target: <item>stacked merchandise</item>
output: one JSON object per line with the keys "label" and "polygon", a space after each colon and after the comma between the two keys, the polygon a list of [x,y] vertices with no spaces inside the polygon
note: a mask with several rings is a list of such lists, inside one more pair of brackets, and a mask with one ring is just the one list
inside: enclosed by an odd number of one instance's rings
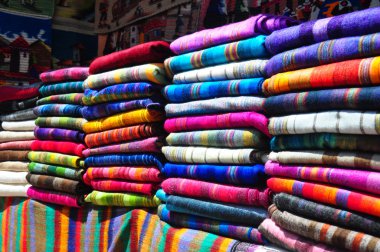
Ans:
{"label": "stacked merchandise", "polygon": [[83,203],[83,197],[91,190],[83,183],[82,178],[84,173],[83,150],[85,150],[84,139],[83,126],[86,121],[81,115],[83,91],[83,81],[88,75],[88,68],[76,67],[58,70],[41,74],[40,77],[44,84],[39,90],[40,94],[40,98],[37,102],[38,106],[34,108],[34,113],[38,117],[35,122],[37,126],[34,133],[37,140],[33,141],[31,147],[32,151],[28,155],[30,162],[27,180],[33,186],[28,189],[27,193],[30,198],[46,202],[51,203],[74,207],[80,207]]}
{"label": "stacked merchandise", "polygon": [[169,162],[164,166],[163,173],[167,178],[161,185],[163,190],[158,191],[156,196],[166,203],[160,205],[158,213],[161,219],[175,226],[198,229],[254,243],[263,244],[264,240],[257,228],[267,216],[267,208],[270,203],[270,192],[266,187],[263,164],[266,160],[269,146],[268,120],[262,113],[262,85],[264,81],[263,75],[268,55],[264,46],[266,35],[291,23],[287,18],[260,15],[242,22],[196,33],[178,39],[171,44],[171,49],[175,52],[184,54],[167,59],[164,64],[169,75],[173,75],[174,84],[164,87],[164,96],[170,103],[165,107],[167,119],[164,125],[165,130],[170,133],[166,140],[168,146],[163,147],[162,151]]}
{"label": "stacked merchandise", "polygon": [[154,196],[161,180],[160,171],[164,163],[161,152],[163,129],[164,112],[163,99],[160,94],[161,88],[168,83],[163,65],[163,61],[171,55],[169,43],[158,41],[143,44],[96,59],[90,66],[90,75],[85,82],[85,90],[83,114],[88,121],[83,128],[86,134],[85,141],[88,147],[84,152],[87,170],[83,180],[95,190],[86,197],[85,201],[98,205],[139,207],[156,207],[160,201]]}
{"label": "stacked merchandise", "polygon": [[272,116],[269,123],[269,131],[274,137],[271,141],[271,153],[264,172],[273,177],[267,181],[268,187],[276,193],[269,211],[271,217],[263,222],[258,229],[272,242],[291,251],[380,251],[380,171],[380,116],[379,112],[380,82],[380,8],[375,8],[311,22],[272,33],[266,40],[267,49],[275,55],[268,62],[266,71],[270,78],[265,81],[263,88],[265,93],[272,96],[266,99],[264,106],[266,113]]}
{"label": "stacked merchandise", "polygon": [[1,123],[0,136],[0,197],[27,197],[27,192],[29,185],[26,179],[28,168],[28,157],[33,139],[35,139],[33,131],[35,127],[34,120],[36,118],[33,112],[33,108],[36,104],[38,97],[38,93],[39,83],[25,87],[9,86],[0,86],[0,119]]}

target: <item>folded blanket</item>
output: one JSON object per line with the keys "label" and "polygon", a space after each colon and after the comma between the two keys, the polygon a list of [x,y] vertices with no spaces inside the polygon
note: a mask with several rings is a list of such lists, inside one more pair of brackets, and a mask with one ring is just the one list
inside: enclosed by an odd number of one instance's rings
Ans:
{"label": "folded blanket", "polygon": [[84,141],[84,138],[85,134],[79,131],[73,130],[64,129],[52,128],[44,128],[36,127],[34,131],[34,133],[37,139],[42,140],[54,140],[69,141],[78,142],[80,143]]}
{"label": "folded blanket", "polygon": [[126,192],[142,194],[152,196],[159,187],[159,186],[160,185],[151,183],[143,182],[142,183],[125,181],[108,179],[97,179],[93,180],[89,180],[89,184],[94,190],[110,192]]}
{"label": "folded blanket", "polygon": [[31,98],[23,100],[16,100],[0,102],[0,114],[12,113],[13,112],[26,109],[35,107],[38,97],[34,97],[32,98]]}
{"label": "folded blanket", "polygon": [[172,53],[167,42],[161,41],[152,41],[135,46],[97,58],[90,64],[90,73],[94,74],[124,67],[143,64],[152,62],[155,63],[163,62],[167,57],[171,56]]}
{"label": "folded blanket", "polygon": [[96,148],[93,148],[87,149],[83,151],[83,155],[87,157],[89,156],[98,155],[118,153],[135,153],[144,152],[142,153],[153,152],[160,153],[163,140],[158,138],[159,137],[154,137],[152,138],[148,138],[143,140],[124,143],[113,145],[109,145]]}
{"label": "folded blanket", "polygon": [[251,147],[259,149],[268,149],[269,138],[259,131],[255,129],[231,129],[229,130],[211,130],[199,131],[175,133],[171,133],[166,139],[167,144],[173,146],[195,146],[218,147],[228,147],[247,148]]}
{"label": "folded blanket", "polygon": [[273,115],[282,115],[295,113],[312,112],[319,112],[325,110],[347,109],[374,110],[378,110],[378,101],[380,98],[380,87],[365,87],[363,88],[352,88],[321,90],[306,92],[284,94],[282,95],[268,97],[263,104],[266,114]]}
{"label": "folded blanket", "polygon": [[85,89],[85,95],[83,98],[83,103],[86,105],[92,105],[100,103],[106,103],[114,101],[122,101],[132,99],[142,98],[146,97],[150,97],[159,92],[160,88],[154,85],[144,82],[136,82],[138,83],[133,83],[119,84],[106,87],[99,90]]}
{"label": "folded blanket", "polygon": [[88,134],[88,133],[92,133],[102,131],[134,125],[143,123],[152,122],[156,122],[161,121],[165,118],[163,110],[141,109],[131,111],[122,113],[121,113],[104,118],[91,121],[85,123],[83,127],[83,131]]}
{"label": "folded blanket", "polygon": [[380,14],[380,8],[372,8],[364,10],[352,12],[347,14],[306,22],[299,25],[273,32],[265,41],[265,45],[269,52],[274,54],[294,48],[298,48],[304,45],[308,45],[327,40],[345,37],[357,36],[379,32],[380,21],[378,17]]}
{"label": "folded blanket", "polygon": [[33,140],[35,139],[34,132],[32,131],[19,132],[7,131],[0,131],[0,143],[12,142],[17,141],[22,141]]}
{"label": "folded blanket", "polygon": [[21,185],[13,184],[0,184],[0,197],[27,197],[27,191],[30,186],[29,184],[19,184]]}
{"label": "folded blanket", "polygon": [[146,81],[161,85],[168,84],[163,64],[157,64],[147,64],[138,66],[134,66],[127,68],[123,68],[102,73],[98,74],[90,75],[85,81],[83,86],[87,89],[97,89],[115,84],[122,83],[134,82],[139,81]]}
{"label": "folded blanket", "polygon": [[336,206],[340,208],[355,211],[373,216],[380,217],[380,210],[378,206],[380,203],[380,198],[357,192],[355,192],[326,185],[298,181],[293,179],[271,178],[266,182],[268,186],[274,193],[279,193],[283,192],[318,202]]}
{"label": "folded blanket", "polygon": [[39,84],[24,87],[26,86],[5,85],[1,85],[0,88],[0,102],[11,101],[18,100],[22,100],[37,97],[39,94]]}
{"label": "folded blanket", "polygon": [[4,121],[1,123],[1,127],[3,130],[14,131],[33,131],[36,126],[35,121],[36,120],[30,120],[26,121]]}
{"label": "folded blanket", "polygon": [[26,172],[22,172],[4,171],[0,171],[0,184],[26,184],[27,182],[27,181],[26,177],[28,173]]}
{"label": "folded blanket", "polygon": [[218,98],[207,100],[199,100],[185,103],[175,104],[168,104],[165,106],[166,116],[169,117],[175,117],[188,115],[209,114],[223,113],[227,112],[248,111],[262,112],[263,108],[262,106],[265,99],[260,97],[238,96],[240,97],[226,97]]}
{"label": "folded blanket", "polygon": [[190,131],[212,129],[241,128],[245,128],[250,127],[255,128],[259,130],[268,136],[270,136],[268,130],[268,119],[264,115],[254,112],[242,112],[240,113],[231,113],[212,115],[197,116],[187,117],[183,117],[168,119],[165,122],[164,127],[167,132]]}
{"label": "folded blanket", "polygon": [[14,161],[3,161],[5,162],[0,162],[0,171],[9,171],[20,172],[24,172],[28,171],[28,162]]}
{"label": "folded blanket", "polygon": [[380,140],[380,136],[351,135],[343,134],[320,133],[318,134],[290,135],[275,136],[270,143],[271,149],[272,151],[293,150],[304,150],[308,149],[327,150],[342,150],[353,151],[376,152],[380,152],[380,147],[378,144]]}
{"label": "folded blanket", "polygon": [[87,67],[70,67],[72,68],[67,68],[41,73],[40,76],[39,76],[42,82],[47,83],[60,82],[67,81],[84,80],[88,77],[89,73],[89,68]]}
{"label": "folded blanket", "polygon": [[254,186],[261,182],[264,177],[264,166],[260,164],[253,165],[247,166],[234,166],[212,165],[190,165],[182,164],[166,163],[164,167],[161,172],[166,177],[179,177],[186,178],[209,181],[228,184],[233,184],[241,186],[243,185],[250,186]]}
{"label": "folded blanket", "polygon": [[369,193],[380,194],[380,189],[378,186],[378,181],[380,181],[380,172],[373,172],[358,170],[342,169],[326,167],[294,166],[281,165],[272,161],[268,161],[265,165],[265,173],[271,176],[278,177],[285,177],[303,180],[308,180],[340,186],[344,188],[350,188],[355,189]]}
{"label": "folded blanket", "polygon": [[75,155],[80,157],[84,157],[83,156],[82,152],[87,148],[82,144],[70,142],[58,141],[48,141],[34,140],[31,146],[31,150],[36,151],[41,151],[54,152],[71,155]]}
{"label": "folded blanket", "polygon": [[48,164],[57,165],[68,166],[74,168],[79,168],[82,166],[80,157],[75,156],[71,155],[60,154],[60,153],[49,152],[31,151],[28,155],[29,160],[33,162]]}
{"label": "folded blanket", "polygon": [[362,215],[321,204],[317,203],[287,194],[281,193],[274,196],[273,202],[279,210],[289,212],[294,214],[300,216],[328,223],[349,229],[359,231],[376,236],[378,236],[380,229],[380,223],[377,218],[372,218],[366,215]]}
{"label": "folded blanket", "polygon": [[168,101],[172,102],[181,103],[190,101],[194,100],[207,99],[229,96],[252,95],[262,95],[262,86],[264,79],[262,78],[255,78],[253,79],[231,80],[221,81],[205,82],[189,84],[178,84],[166,86],[162,92],[164,96]]}
{"label": "folded blanket", "polygon": [[277,74],[266,80],[263,85],[263,92],[268,95],[290,92],[296,90],[304,90],[325,89],[343,87],[351,87],[376,85],[380,84],[380,72],[376,70],[380,67],[380,57],[372,57],[374,58],[357,59],[324,65],[315,67]]}
{"label": "folded blanket", "polygon": [[87,184],[90,180],[97,179],[116,179],[133,181],[148,182],[161,182],[162,178],[159,170],[153,167],[143,167],[145,166],[137,167],[123,167],[120,166],[116,167],[90,167],[87,169],[83,179]]}
{"label": "folded blanket", "polygon": [[69,194],[61,192],[56,192],[49,190],[41,189],[33,186],[28,188],[27,192],[27,196],[32,199],[44,202],[61,205],[71,207],[80,207],[83,203],[83,196]]}
{"label": "folded blanket", "polygon": [[141,195],[129,193],[119,193],[99,192],[101,191],[93,191],[85,197],[85,201],[91,203],[95,205],[106,206],[110,206],[133,207],[157,207],[160,203],[159,199],[155,196],[151,196]]}
{"label": "folded blanket", "polygon": [[0,162],[7,161],[28,161],[28,156],[29,150],[1,150],[0,153]]}
{"label": "folded blanket", "polygon": [[163,158],[158,154],[114,154],[112,155],[108,155],[90,156],[85,159],[85,163],[86,167],[91,167],[114,166],[118,165],[147,166],[154,166],[161,170],[164,164]]}
{"label": "folded blanket", "polygon": [[28,164],[28,168],[29,172],[35,174],[41,174],[64,178],[81,181],[84,174],[84,170],[80,169],[69,168],[67,167],[50,165],[46,164],[32,162]]}
{"label": "folded blanket", "polygon": [[330,63],[343,61],[358,58],[362,58],[380,55],[380,34],[378,33],[358,37],[346,37],[334,40],[330,40],[284,52],[273,56],[269,61],[265,69],[267,76],[271,76],[277,73],[306,68]]}
{"label": "folded blanket", "polygon": [[53,95],[39,99],[37,102],[37,105],[52,104],[67,104],[82,105],[82,101],[84,94],[82,93],[69,93],[71,94],[67,94]]}
{"label": "folded blanket", "polygon": [[[0,150],[30,150],[31,146],[33,141],[31,140],[27,140],[25,141],[14,141],[2,143],[0,143]],[[10,135],[11,133],[8,132]],[[13,134],[13,131],[12,133]]]}
{"label": "folded blanket", "polygon": [[267,63],[267,60],[250,60],[247,61],[232,63],[210,67],[193,70],[177,74],[173,76],[173,83],[189,83],[211,81],[217,81],[228,80],[241,79],[261,77],[265,76],[264,69]]}
{"label": "folded blanket", "polygon": [[86,134],[85,141],[86,145],[90,148],[106,145],[135,140],[151,137],[164,134],[164,131],[161,123],[155,123],[151,124],[142,124],[134,126],[116,129],[100,132],[98,133]]}
{"label": "folded blanket", "polygon": [[173,162],[181,163],[204,164],[240,164],[265,163],[267,154],[266,152],[260,151],[253,149],[227,149],[217,148],[195,147],[179,147],[163,146],[162,151],[168,161]]}
{"label": "folded blanket", "polygon": [[81,110],[81,106],[77,105],[65,104],[48,104],[44,105],[41,105],[33,109],[34,113],[38,116],[58,116],[77,117],[82,117]]}
{"label": "folded blanket", "polygon": [[257,227],[267,216],[266,210],[253,207],[225,204],[214,202],[205,201],[184,197],[174,196],[172,195],[168,197],[166,204],[167,209],[170,211],[199,216],[211,219],[218,220],[235,223],[238,223],[253,227]]}
{"label": "folded blanket", "polygon": [[265,239],[257,229],[250,227],[243,226],[237,225],[227,222],[209,219],[187,214],[178,213],[171,211],[169,211],[165,205],[159,205],[157,213],[161,220],[167,223],[176,227],[182,227],[189,228],[197,230],[202,230],[208,232],[213,233],[227,237],[234,238],[243,241],[251,242],[257,244],[262,244],[267,243]]}
{"label": "folded blanket", "polygon": [[35,121],[35,125],[36,125],[40,127],[59,128],[66,129],[71,129],[80,131],[82,130],[85,123],[87,123],[87,120],[82,118],[62,117],[38,117]]}
{"label": "folded blanket", "polygon": [[192,198],[196,198],[240,205],[257,206],[267,208],[271,202],[271,194],[269,189],[258,189],[238,187],[194,180],[178,178],[168,178],[160,184],[165,193],[172,195],[179,195]]}
{"label": "folded blanket", "polygon": [[194,52],[172,57],[165,60],[165,67],[168,73],[174,74],[194,69],[223,64],[234,61],[238,61],[256,58],[265,58],[269,55],[264,45],[266,36],[260,35],[255,37],[231,43],[225,44]]}
{"label": "folded blanket", "polygon": [[3,121],[23,121],[35,119],[38,117],[33,113],[33,108],[29,108],[29,109],[17,111],[10,114],[2,115],[0,115],[0,120]]}
{"label": "folded blanket", "polygon": [[54,95],[64,94],[77,93],[82,93],[84,92],[84,88],[83,81],[78,81],[76,82],[68,82],[56,84],[47,85],[43,85],[39,90],[40,95],[44,97]]}
{"label": "folded blanket", "polygon": [[273,16],[269,14],[260,14],[246,20],[211,29],[207,29],[178,38],[170,44],[170,49],[177,54],[181,54],[185,52],[198,50],[200,49],[209,47],[224,43],[240,40],[262,34],[269,34],[275,30],[282,29],[297,24],[297,20],[282,16]]}

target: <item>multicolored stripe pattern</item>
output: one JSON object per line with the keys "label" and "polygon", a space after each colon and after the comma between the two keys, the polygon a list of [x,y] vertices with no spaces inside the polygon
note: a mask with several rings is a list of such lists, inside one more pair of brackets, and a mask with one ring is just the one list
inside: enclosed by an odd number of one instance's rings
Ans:
{"label": "multicolored stripe pattern", "polygon": [[70,129],[82,131],[84,125],[87,121],[86,119],[80,118],[65,117],[61,116],[63,117],[39,117],[35,120],[35,124],[40,127],[57,128]]}
{"label": "multicolored stripe pattern", "polygon": [[48,96],[61,94],[76,93],[83,93],[84,91],[83,81],[79,81],[75,82],[68,82],[56,84],[46,85],[41,86],[39,90],[40,95],[44,97]]}
{"label": "multicolored stripe pattern", "polygon": [[74,168],[80,168],[81,166],[81,158],[77,156],[69,155],[62,154],[53,152],[46,152],[32,151],[28,153],[28,157],[30,161],[34,162],[47,164],[58,165],[66,166]]}
{"label": "multicolored stripe pattern", "polygon": [[44,97],[40,99],[37,101],[37,105],[52,104],[69,104],[82,105],[82,101],[84,94],[82,93],[71,93],[69,94],[53,95],[46,97]]}
{"label": "multicolored stripe pattern", "polygon": [[44,105],[41,105],[37,107],[34,108],[34,113],[38,116],[59,116],[78,117],[82,117],[81,110],[81,106],[69,104],[48,104]]}
{"label": "multicolored stripe pattern", "polygon": [[85,197],[85,201],[96,205],[107,206],[113,206],[136,207],[156,207],[160,204],[160,200],[157,197],[138,194],[129,193],[125,192],[123,193],[103,192],[94,190],[89,194]]}
{"label": "multicolored stripe pattern", "polygon": [[53,71],[44,72],[40,74],[40,79],[45,83],[56,82],[60,82],[70,80],[83,80],[87,78],[89,74],[89,68],[87,67],[72,67],[70,68],[66,68]]}

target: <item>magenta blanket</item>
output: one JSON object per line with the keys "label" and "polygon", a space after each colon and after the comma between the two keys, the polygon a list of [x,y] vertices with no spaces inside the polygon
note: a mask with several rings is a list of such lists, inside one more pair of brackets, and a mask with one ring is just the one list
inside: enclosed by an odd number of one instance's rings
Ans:
{"label": "magenta blanket", "polygon": [[84,80],[88,77],[89,73],[89,68],[85,67],[71,67],[73,68],[69,68],[52,71],[46,72],[40,74],[40,79],[45,83],[51,83],[67,81],[79,81]]}

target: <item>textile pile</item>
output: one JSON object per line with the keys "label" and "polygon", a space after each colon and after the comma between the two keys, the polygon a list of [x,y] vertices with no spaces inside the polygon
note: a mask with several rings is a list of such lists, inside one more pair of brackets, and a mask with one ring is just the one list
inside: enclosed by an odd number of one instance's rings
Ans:
{"label": "textile pile", "polygon": [[168,83],[163,64],[164,59],[171,55],[168,43],[159,41],[143,44],[96,59],[90,66],[91,75],[84,82],[85,89],[83,115],[88,120],[83,127],[86,134],[85,139],[88,148],[83,152],[87,169],[84,178],[85,183],[92,187],[94,191],[85,197],[85,201],[97,205],[139,207],[157,207],[160,200],[154,196],[161,180],[161,170],[165,162],[161,152],[162,141],[164,136],[163,123],[165,116],[163,99],[160,93],[162,87]]}
{"label": "textile pile", "polygon": [[270,78],[264,82],[263,91],[270,96],[264,102],[264,111],[271,116],[268,127],[272,137],[270,145],[271,151],[264,172],[271,177],[267,182],[268,187],[276,194],[268,211],[270,217],[260,225],[259,230],[269,241],[291,251],[380,251],[380,192],[379,188],[380,176],[379,148],[380,132],[379,116],[380,52],[380,8],[374,8],[306,23],[275,32],[267,37],[266,46],[271,53],[277,53],[267,63],[266,72]]}
{"label": "textile pile", "polygon": [[42,73],[40,77],[43,83],[39,90],[40,98],[37,102],[38,106],[34,108],[34,114],[38,117],[35,122],[37,126],[34,131],[36,140],[31,143],[31,151],[28,155],[30,162],[28,166],[29,172],[27,179],[32,186],[28,189],[27,194],[30,198],[45,202],[74,207],[79,207],[83,205],[84,201],[84,195],[90,192],[91,188],[87,186],[83,183],[84,166],[83,153],[85,149],[83,127],[86,122],[82,115],[83,80],[88,76],[88,68],[80,67],[75,67]]}

